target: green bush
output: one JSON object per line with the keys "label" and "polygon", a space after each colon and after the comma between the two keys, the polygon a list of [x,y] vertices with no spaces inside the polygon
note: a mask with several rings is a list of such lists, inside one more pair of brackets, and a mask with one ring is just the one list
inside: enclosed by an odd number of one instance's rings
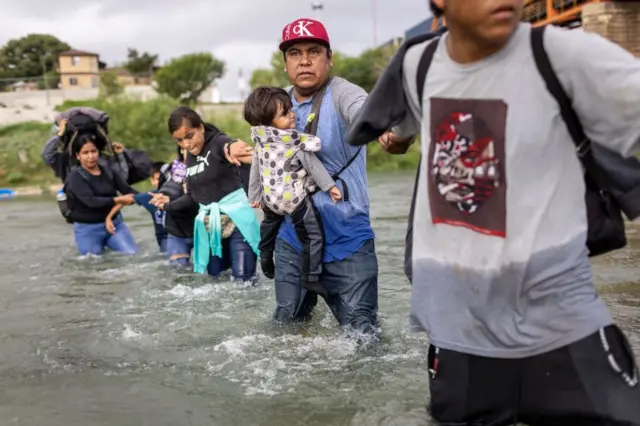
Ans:
{"label": "green bush", "polygon": [[[80,101],[67,101],[57,107],[57,111],[64,111],[72,107],[83,106],[92,107],[107,112],[110,117],[109,132],[112,140],[123,143],[127,148],[147,150],[155,161],[168,161],[175,155],[175,143],[168,132],[167,120],[171,112],[179,105],[177,101],[163,96],[147,101],[143,101],[122,96]],[[0,127],[0,173],[0,183],[23,183],[21,179],[33,183],[53,183],[57,181],[52,171],[41,160],[41,150],[45,143],[52,135],[52,123],[25,122],[8,126]],[[419,159],[419,144],[415,144],[407,155],[392,156],[383,151],[377,142],[367,145],[367,161],[369,171],[392,171],[415,170]],[[212,123],[232,137],[249,141],[250,127],[237,112],[211,114],[205,113],[205,120]],[[27,164],[20,164],[19,153],[21,149],[26,150],[28,159]]]}
{"label": "green bush", "polygon": [[20,171],[14,170],[9,173],[6,178],[7,183],[14,184],[19,184],[25,182],[26,178],[24,174]]}

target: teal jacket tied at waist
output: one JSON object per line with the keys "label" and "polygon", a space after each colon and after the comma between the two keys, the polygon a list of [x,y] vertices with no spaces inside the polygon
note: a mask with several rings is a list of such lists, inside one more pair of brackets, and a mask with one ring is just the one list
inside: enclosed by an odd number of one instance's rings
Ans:
{"label": "teal jacket tied at waist", "polygon": [[[206,273],[209,260],[211,255],[222,258],[222,237],[221,214],[226,214],[235,225],[256,255],[259,253],[260,227],[255,211],[250,207],[246,193],[242,188],[224,197],[219,202],[206,205],[200,204],[200,208],[194,224],[194,272],[202,274]],[[204,220],[209,215],[210,234],[207,232]]]}

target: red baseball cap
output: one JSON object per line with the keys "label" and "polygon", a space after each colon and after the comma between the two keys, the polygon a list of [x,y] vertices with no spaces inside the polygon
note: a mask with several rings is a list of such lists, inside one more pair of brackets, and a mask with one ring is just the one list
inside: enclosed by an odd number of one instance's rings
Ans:
{"label": "red baseball cap", "polygon": [[289,46],[297,42],[306,41],[315,41],[330,46],[329,36],[325,27],[321,22],[313,19],[301,18],[290,23],[285,26],[282,32],[282,41],[280,44],[280,50],[284,52]]}

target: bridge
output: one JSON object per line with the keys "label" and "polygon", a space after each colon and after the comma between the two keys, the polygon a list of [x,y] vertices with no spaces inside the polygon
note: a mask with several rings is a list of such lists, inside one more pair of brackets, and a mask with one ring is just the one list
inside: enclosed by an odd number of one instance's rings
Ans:
{"label": "bridge", "polygon": [[[597,33],[618,44],[640,58],[640,0],[526,0],[522,15],[522,21],[531,23],[534,28],[545,25],[556,25],[570,28],[581,27],[586,31]],[[426,28],[414,28],[422,32],[429,32],[429,25],[432,32],[447,23],[441,18],[435,18],[424,22]]]}
{"label": "bridge", "polygon": [[[527,0],[523,10],[522,21],[529,22],[535,27],[550,24],[562,26],[581,26],[582,21],[581,18],[582,9],[588,4],[609,2],[612,0]],[[438,28],[445,23],[443,18],[439,19],[435,18],[432,23],[432,31]]]}
{"label": "bridge", "polygon": [[607,0],[527,0],[523,12],[522,20],[530,23],[535,27],[550,24],[561,26],[582,26],[582,21],[581,16],[582,10],[587,4],[598,3],[603,3]]}

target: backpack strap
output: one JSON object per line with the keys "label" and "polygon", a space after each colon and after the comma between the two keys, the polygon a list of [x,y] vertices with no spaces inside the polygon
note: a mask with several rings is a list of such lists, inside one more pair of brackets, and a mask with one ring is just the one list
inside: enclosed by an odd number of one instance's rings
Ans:
{"label": "backpack strap", "polygon": [[[311,111],[309,117],[311,118],[307,121],[304,132],[312,135],[317,136],[317,130],[319,121],[320,109],[326,92],[332,80],[331,76],[320,90],[314,95]],[[357,158],[362,150],[362,146],[360,146],[355,153],[345,164],[339,171],[331,176],[335,182],[342,181],[343,191],[342,197],[345,202],[349,202],[349,193],[347,184],[340,176]],[[293,86],[289,91],[290,96],[293,96]]]}
{"label": "backpack strap", "polygon": [[[408,225],[405,240],[405,248],[404,271],[410,282],[412,281],[412,256],[413,234],[413,222],[417,192],[419,184],[419,179],[421,167],[422,156],[420,156],[417,169],[408,219]],[[440,36],[429,41],[419,60],[416,76],[416,84],[417,88],[418,102],[421,108],[423,102],[424,88],[429,70],[440,41]]]}
{"label": "backpack strap", "polygon": [[416,75],[416,79],[418,99],[418,102],[421,108],[422,106],[424,91],[427,75],[440,42],[440,36],[429,42],[420,58]]}
{"label": "backpack strap", "polygon": [[544,34],[546,26],[531,28],[531,44],[534,60],[537,68],[546,85],[549,92],[556,100],[560,108],[560,113],[567,127],[569,133],[576,147],[577,154],[587,174],[601,190],[608,187],[607,183],[595,161],[591,148],[592,143],[586,135],[582,126],[580,120],[572,106],[572,102],[560,82],[553,68],[547,53],[544,47]]}
{"label": "backpack strap", "polygon": [[[320,110],[325,94],[330,83],[333,77],[329,77],[329,78],[321,88],[316,93],[313,98],[311,111],[307,122],[304,131],[306,133],[316,136],[319,119]],[[293,94],[293,87],[292,89],[291,89]]]}

